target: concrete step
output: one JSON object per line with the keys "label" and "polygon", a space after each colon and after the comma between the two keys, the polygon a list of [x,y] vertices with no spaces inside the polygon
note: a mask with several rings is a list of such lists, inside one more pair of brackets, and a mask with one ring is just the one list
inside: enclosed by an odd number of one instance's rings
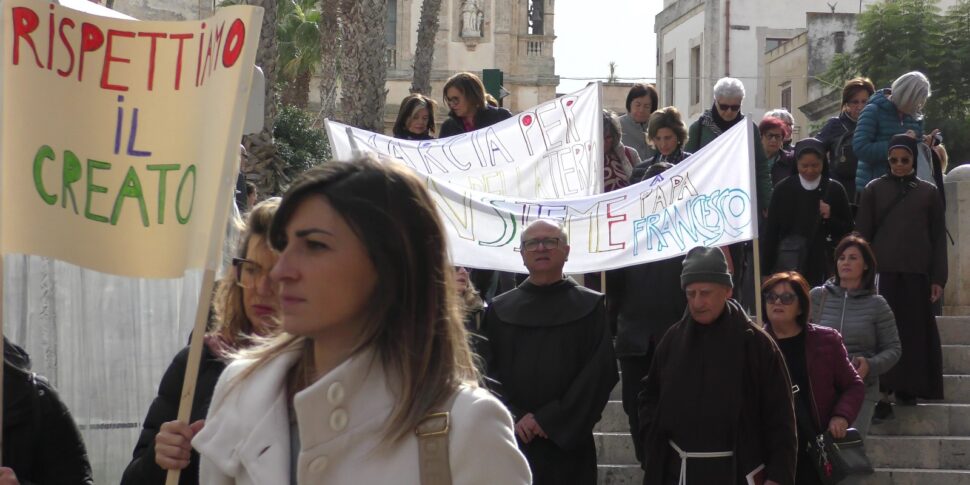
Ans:
{"label": "concrete step", "polygon": [[869,434],[876,435],[913,436],[970,436],[970,404],[960,404],[920,403],[916,406],[894,406],[895,418],[873,426]]}
{"label": "concrete step", "polygon": [[643,472],[638,465],[598,465],[598,485],[641,485],[643,478]]}
{"label": "concrete step", "polygon": [[970,438],[966,437],[942,436],[885,436],[869,435],[866,444],[866,451],[874,467],[881,468],[942,469],[970,470]]}
{"label": "concrete step", "polygon": [[601,465],[629,465],[638,466],[633,445],[632,439],[628,432],[617,433],[613,432],[608,432],[604,433],[594,433],[594,441],[596,445],[597,453],[597,463]]}
{"label": "concrete step", "polygon": [[[940,470],[876,468],[875,473],[864,479],[863,484],[868,485],[970,485],[970,470]],[[638,466],[608,465],[599,465],[598,470],[598,485],[638,485],[642,483],[643,472]]]}
{"label": "concrete step", "polygon": [[611,400],[607,404],[603,411],[601,419],[594,428],[594,432],[629,432],[629,423],[627,415],[623,409],[621,401],[615,401]]}
{"label": "concrete step", "polygon": [[[970,470],[970,437],[956,436],[890,436],[870,435],[866,444],[867,453],[875,467],[890,468],[937,469],[961,469]],[[604,465],[637,465],[632,441],[628,433],[598,433],[593,435],[597,448],[597,463]]]}
{"label": "concrete step", "polygon": [[932,470],[910,469],[885,469],[877,468],[874,474],[866,478],[863,483],[867,485],[970,485],[970,471],[964,470]]}
{"label": "concrete step", "polygon": [[964,404],[970,404],[970,375],[963,375],[952,374],[943,376],[944,390],[944,398],[943,403]]}
{"label": "concrete step", "polygon": [[942,344],[949,345],[970,345],[970,317],[937,317],[937,322],[940,334]]}
{"label": "concrete step", "polygon": [[970,345],[954,345],[948,344],[942,346],[943,366],[943,370],[944,374],[962,375],[966,375],[970,374]]}

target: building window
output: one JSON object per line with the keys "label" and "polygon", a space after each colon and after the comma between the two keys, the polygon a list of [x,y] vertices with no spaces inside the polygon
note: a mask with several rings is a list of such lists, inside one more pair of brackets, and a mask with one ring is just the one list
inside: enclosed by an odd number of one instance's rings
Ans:
{"label": "building window", "polygon": [[667,62],[664,72],[665,76],[665,103],[668,107],[674,105],[674,60],[672,59]]}
{"label": "building window", "polygon": [[845,31],[838,31],[834,33],[835,54],[839,54],[844,53],[845,49]]}
{"label": "building window", "polygon": [[769,52],[773,50],[788,41],[790,39],[784,38],[766,38],[765,43],[765,53]]}
{"label": "building window", "polygon": [[529,35],[543,35],[544,33],[543,23],[544,17],[544,0],[528,0],[528,23],[529,29],[528,31]]}
{"label": "building window", "polygon": [[691,47],[690,54],[690,104],[693,105],[700,102],[701,72],[701,50],[700,46]]}
{"label": "building window", "polygon": [[385,24],[385,37],[387,46],[391,47],[396,46],[397,14],[397,0],[387,0],[387,18]]}
{"label": "building window", "polygon": [[784,88],[781,92],[781,106],[785,109],[790,113],[792,112],[791,87],[789,86]]}

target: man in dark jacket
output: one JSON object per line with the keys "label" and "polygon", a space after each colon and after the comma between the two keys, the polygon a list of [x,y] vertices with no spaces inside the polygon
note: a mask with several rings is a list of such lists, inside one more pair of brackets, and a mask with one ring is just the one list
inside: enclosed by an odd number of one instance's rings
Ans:
{"label": "man in dark jacket", "polygon": [[756,483],[793,485],[797,445],[791,383],[780,351],[771,338],[750,320],[738,303],[730,299],[733,285],[723,253],[718,248],[696,247],[689,251],[683,266],[681,285],[687,296],[689,313],[667,332],[658,347],[640,396],[640,415],[646,485],[691,484],[718,484]]}
{"label": "man in dark jacket", "polygon": [[0,469],[0,484],[91,485],[93,481],[85,447],[79,431],[68,410],[46,379],[29,371],[29,359],[24,351],[4,338],[3,419],[3,446],[2,455],[3,465]]}
{"label": "man in dark jacket", "polygon": [[517,288],[497,297],[487,309],[484,328],[491,350],[487,364],[488,374],[496,383],[492,388],[512,413],[519,446],[529,463],[535,485],[594,485],[597,480],[596,450],[592,432],[618,379],[615,359],[602,294],[583,287],[561,273],[569,251],[567,235],[555,221],[539,220],[529,225],[522,234],[522,256],[530,277]]}
{"label": "man in dark jacket", "polygon": [[[648,374],[657,344],[669,328],[683,317],[687,302],[684,292],[678,288],[684,256],[664,260],[633,266],[607,272],[607,308],[611,328],[615,334],[615,351],[620,365],[623,408],[627,415],[638,461],[643,462],[641,443],[638,437],[639,424],[637,396],[640,390],[640,383]],[[648,168],[642,176],[645,181],[673,166],[665,162],[660,162]]]}

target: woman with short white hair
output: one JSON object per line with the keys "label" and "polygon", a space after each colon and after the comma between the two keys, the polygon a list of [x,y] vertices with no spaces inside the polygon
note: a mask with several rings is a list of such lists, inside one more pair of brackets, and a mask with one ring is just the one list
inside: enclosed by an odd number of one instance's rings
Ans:
{"label": "woman with short white hair", "polygon": [[940,130],[934,130],[924,137],[924,125],[923,108],[931,93],[930,81],[922,72],[914,71],[902,75],[893,82],[891,88],[878,91],[870,97],[868,103],[860,115],[853,137],[852,145],[854,153],[858,160],[856,176],[856,191],[860,194],[868,183],[888,173],[889,167],[886,161],[890,140],[894,135],[906,133],[915,138],[925,140],[928,145],[932,145],[932,138]]}
{"label": "woman with short white hair", "polygon": [[[702,113],[698,120],[691,125],[688,131],[688,140],[682,149],[687,152],[694,153],[743,120],[745,116],[741,111],[745,90],[743,83],[739,79],[726,77],[718,80],[713,89],[713,106]],[[742,249],[741,243],[731,246],[728,262],[736,281],[741,281],[741,286],[735,290],[743,304],[753,311],[755,287],[752,274],[742,274],[745,258],[749,259],[753,258],[750,246]],[[765,154],[760,140],[753,139],[751,149],[755,157],[755,167],[758,215],[762,221],[767,212],[772,188],[770,173],[771,165]],[[754,131],[758,130],[757,124],[751,120]]]}

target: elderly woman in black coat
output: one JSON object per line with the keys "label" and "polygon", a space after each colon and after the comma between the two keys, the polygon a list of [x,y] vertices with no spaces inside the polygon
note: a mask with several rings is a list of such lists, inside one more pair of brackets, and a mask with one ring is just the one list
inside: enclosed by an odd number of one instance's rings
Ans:
{"label": "elderly woman in black coat", "polygon": [[852,215],[844,189],[839,182],[830,179],[825,172],[825,156],[824,145],[813,137],[799,141],[795,146],[797,172],[782,181],[775,188],[769,208],[764,232],[761,256],[763,269],[771,272],[798,271],[814,286],[820,285],[833,273],[832,262],[832,252],[836,243],[852,229]]}
{"label": "elderly woman in black coat", "polygon": [[917,139],[902,133],[890,138],[888,156],[890,172],[869,183],[861,193],[857,229],[872,245],[879,263],[878,291],[887,301],[894,314],[902,347],[902,356],[896,366],[881,378],[881,385],[885,391],[895,391],[896,404],[913,405],[917,399],[943,399],[943,392],[941,343],[932,306],[942,295],[948,274],[944,211],[942,202],[933,185],[917,177],[914,169],[917,151]]}

